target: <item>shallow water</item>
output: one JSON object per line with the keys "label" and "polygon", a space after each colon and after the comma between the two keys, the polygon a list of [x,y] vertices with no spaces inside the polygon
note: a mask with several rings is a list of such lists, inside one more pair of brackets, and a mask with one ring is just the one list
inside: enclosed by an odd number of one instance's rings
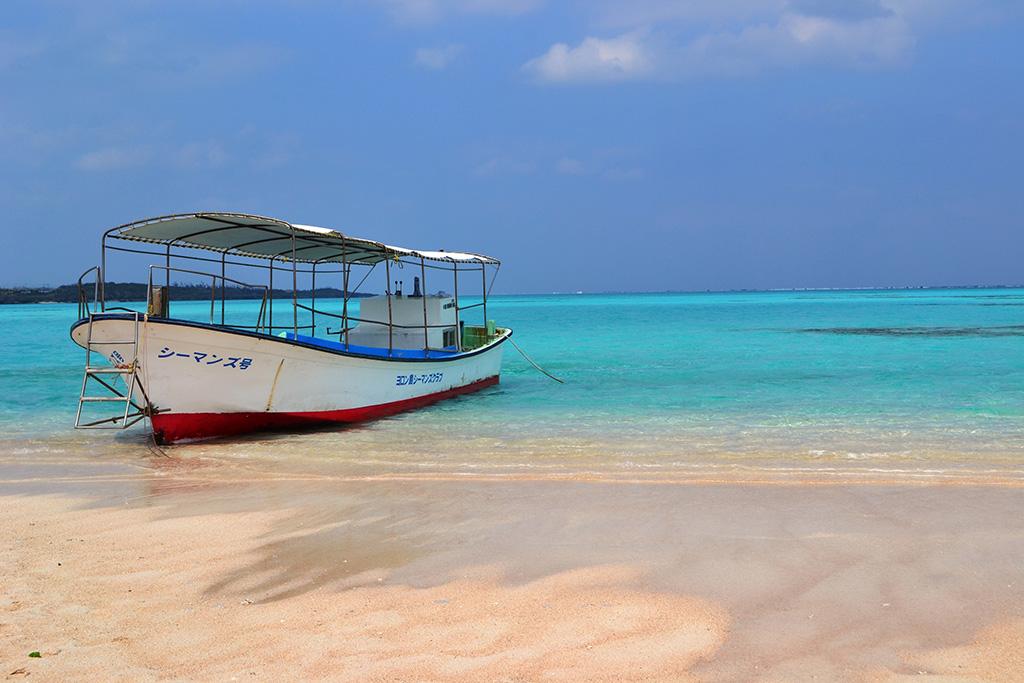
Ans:
{"label": "shallow water", "polygon": [[[515,340],[541,365],[567,382],[560,386],[536,372],[508,345],[500,387],[366,425],[174,447],[173,454],[242,467],[255,462],[283,471],[326,471],[365,475],[387,473],[608,474],[642,476],[722,470],[905,472],[927,475],[966,471],[1015,477],[1024,474],[1024,289],[973,290],[502,296],[489,299],[489,316],[515,330]],[[7,457],[61,460],[82,452],[92,458],[119,460],[149,456],[141,428],[119,435],[71,430],[85,353],[69,341],[68,328],[77,313],[74,305],[0,306],[7,339],[0,352],[0,447]],[[199,319],[210,314],[208,302],[175,303],[174,315]],[[256,302],[228,302],[229,318],[254,316]],[[277,316],[289,302],[278,302]]]}

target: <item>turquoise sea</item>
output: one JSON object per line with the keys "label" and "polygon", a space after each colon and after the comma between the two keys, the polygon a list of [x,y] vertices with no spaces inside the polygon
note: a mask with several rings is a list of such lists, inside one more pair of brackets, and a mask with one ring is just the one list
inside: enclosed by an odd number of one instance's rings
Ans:
{"label": "turquoise sea", "polygon": [[[1024,290],[1012,289],[500,296],[489,299],[489,317],[515,330],[514,340],[545,368],[566,381],[559,385],[535,371],[507,344],[501,385],[480,393],[366,425],[173,447],[175,455],[243,464],[250,459],[271,460],[286,469],[296,462],[319,463],[356,473],[609,473],[641,476],[720,469],[883,471],[930,473],[962,471],[1024,476]],[[79,451],[87,458],[113,453],[151,457],[142,428],[123,433],[76,432],[71,428],[85,355],[67,336],[77,308],[71,304],[0,306],[6,338],[0,350],[0,448],[31,457]],[[200,319],[209,314],[208,302],[176,303],[172,314]],[[229,302],[233,315],[251,315],[255,302]],[[283,315],[288,302],[279,302],[275,316]]]}

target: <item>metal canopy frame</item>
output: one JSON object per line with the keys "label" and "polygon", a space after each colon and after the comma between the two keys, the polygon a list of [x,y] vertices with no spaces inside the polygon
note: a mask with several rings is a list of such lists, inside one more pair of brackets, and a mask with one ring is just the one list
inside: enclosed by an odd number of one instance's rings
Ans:
{"label": "metal canopy frame", "polygon": [[[82,279],[95,270],[96,278],[93,297],[102,312],[107,310],[105,285],[108,251],[148,255],[163,258],[163,265],[150,265],[148,299],[153,293],[153,270],[164,270],[164,284],[169,287],[171,270],[211,278],[210,325],[214,323],[219,280],[221,326],[251,329],[271,335],[278,329],[291,330],[296,339],[301,328],[315,335],[317,314],[341,320],[341,327],[335,332],[326,327],[327,334],[337,334],[347,351],[352,323],[363,322],[388,325],[389,356],[394,349],[394,328],[423,328],[424,352],[431,351],[429,340],[429,329],[452,327],[444,324],[428,325],[426,270],[451,272],[454,284],[456,351],[463,351],[462,327],[464,310],[483,307],[483,331],[487,330],[487,299],[500,267],[500,261],[491,257],[465,252],[422,252],[349,236],[333,230],[299,225],[251,214],[221,213],[171,214],[107,229],[101,240],[101,264],[83,273],[79,281],[80,301],[89,301]],[[228,283],[258,287],[226,276],[227,265],[260,269],[267,271],[267,282],[256,326],[226,325],[225,306]],[[392,313],[391,268],[393,263],[402,269],[407,264],[419,270],[424,294],[422,326],[394,324]],[[388,320],[370,320],[349,315],[349,302],[382,260],[385,268]],[[341,315],[316,308],[317,275],[341,274],[343,299]],[[290,325],[274,326],[274,271],[291,273],[292,320]],[[464,306],[459,303],[459,275],[480,271],[482,301]],[[153,228],[177,221],[204,227],[163,238]],[[220,274],[172,267],[172,258],[195,262],[219,264]],[[298,302],[298,274],[310,274],[312,282],[312,307]],[[239,242],[203,242],[200,238],[222,237],[231,230],[249,235]],[[366,271],[354,289],[349,289],[353,266],[367,267]],[[299,309],[311,312],[311,325],[299,325]],[[253,251],[284,240],[283,249]],[[212,258],[195,252],[219,252],[219,258]],[[489,284],[487,275],[488,266],[493,266]],[[314,258],[303,253],[318,250]],[[253,231],[267,236],[254,239]],[[132,241],[136,246],[121,245]]]}
{"label": "metal canopy frame", "polygon": [[[343,252],[347,252],[349,261],[377,261],[406,256],[447,263],[462,262],[495,265],[501,263],[498,259],[480,254],[468,252],[427,251],[394,246],[363,238],[354,237],[328,228],[290,223],[286,221],[252,214],[214,212],[172,214],[125,224],[108,230],[104,235],[126,240],[169,245],[185,246],[255,258],[269,258],[291,254],[292,258],[308,263],[323,261],[341,261]],[[214,235],[221,237],[232,231],[254,232],[270,235],[259,239],[248,238],[225,242],[209,241]],[[282,240],[289,240],[288,248],[280,252],[250,248]],[[310,249],[323,249],[329,252],[329,256],[298,258],[297,252]],[[178,233],[171,227],[177,225],[198,228]]]}

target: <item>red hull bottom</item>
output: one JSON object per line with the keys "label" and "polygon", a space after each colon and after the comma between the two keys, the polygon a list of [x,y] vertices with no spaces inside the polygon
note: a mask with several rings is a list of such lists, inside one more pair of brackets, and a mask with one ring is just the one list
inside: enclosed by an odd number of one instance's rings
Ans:
{"label": "red hull bottom", "polygon": [[221,413],[166,413],[154,415],[152,419],[153,433],[158,443],[167,444],[185,440],[196,440],[261,431],[294,429],[333,423],[349,423],[367,421],[432,404],[441,400],[473,392],[498,383],[500,378],[496,375],[467,385],[432,394],[389,403],[342,410],[286,413],[256,412]]}

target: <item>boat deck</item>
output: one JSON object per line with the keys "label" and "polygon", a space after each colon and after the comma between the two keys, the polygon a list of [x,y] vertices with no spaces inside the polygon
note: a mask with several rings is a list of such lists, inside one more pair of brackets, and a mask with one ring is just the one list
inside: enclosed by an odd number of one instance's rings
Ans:
{"label": "boat deck", "polygon": [[285,339],[337,351],[342,351],[367,356],[373,356],[384,358],[434,359],[447,358],[454,356],[458,353],[454,347],[449,350],[400,349],[394,348],[390,352],[388,348],[373,347],[350,344],[346,345],[337,341],[287,332],[282,335]]}

